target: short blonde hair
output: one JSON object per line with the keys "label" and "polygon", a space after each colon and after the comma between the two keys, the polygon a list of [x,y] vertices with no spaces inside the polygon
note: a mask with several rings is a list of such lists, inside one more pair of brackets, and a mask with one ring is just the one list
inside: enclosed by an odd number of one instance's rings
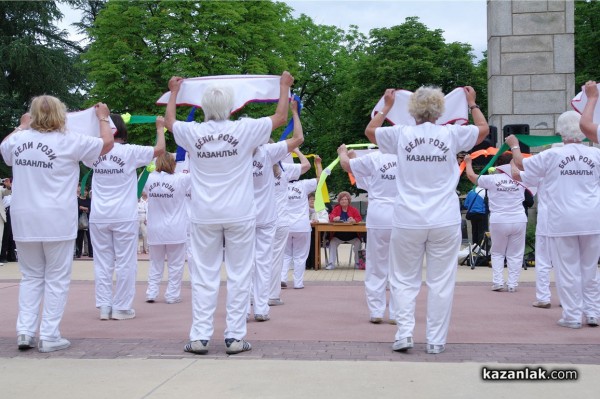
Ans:
{"label": "short blonde hair", "polygon": [[345,197],[348,198],[349,203],[351,203],[351,197],[350,193],[346,191],[341,191],[337,196],[337,202],[339,203],[341,199]]}
{"label": "short blonde hair", "polygon": [[575,141],[582,141],[585,139],[585,135],[581,131],[579,123],[582,116],[577,112],[572,110],[564,112],[560,115],[557,121],[556,128],[557,133],[559,133],[564,141],[572,140]]}
{"label": "short blonde hair", "polygon": [[442,116],[445,106],[445,98],[440,88],[434,87],[421,87],[409,97],[408,110],[411,116],[415,119],[417,123],[430,122],[434,122]]}
{"label": "short blonde hair", "polygon": [[31,128],[40,132],[52,132],[54,131],[65,132],[66,128],[66,106],[58,98],[47,95],[33,97],[30,108],[31,121],[30,126]]}
{"label": "short blonde hair", "polygon": [[163,171],[169,174],[174,174],[176,165],[175,159],[171,153],[166,152],[156,158],[156,171],[161,172]]}

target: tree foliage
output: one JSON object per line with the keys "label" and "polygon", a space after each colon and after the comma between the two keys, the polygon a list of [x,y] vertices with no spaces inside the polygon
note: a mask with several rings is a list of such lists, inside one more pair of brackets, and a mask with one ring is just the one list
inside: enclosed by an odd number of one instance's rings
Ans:
{"label": "tree foliage", "polygon": [[575,77],[577,92],[581,86],[588,80],[600,80],[598,69],[600,62],[600,1],[596,0],[589,1],[575,1]]}
{"label": "tree foliage", "polygon": [[[0,128],[3,133],[3,137],[17,125],[20,117],[27,109],[32,97],[43,94],[49,94],[58,97],[71,108],[78,108],[82,101],[82,95],[79,90],[82,79],[81,70],[75,61],[77,56],[76,45],[68,40],[66,32],[58,30],[53,21],[63,17],[54,2],[22,1],[20,2],[0,2]],[[2,175],[6,177],[6,167],[2,161]]]}

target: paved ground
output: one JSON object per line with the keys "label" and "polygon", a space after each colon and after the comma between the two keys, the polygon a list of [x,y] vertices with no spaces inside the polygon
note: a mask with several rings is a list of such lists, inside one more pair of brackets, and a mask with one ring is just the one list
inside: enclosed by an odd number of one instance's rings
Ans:
{"label": "paved ground", "polygon": [[[533,308],[535,269],[524,270],[518,293],[499,293],[490,291],[491,268],[459,266],[451,326],[446,353],[427,356],[424,341],[425,286],[418,298],[414,349],[403,355],[390,350],[396,327],[386,323],[378,325],[369,324],[363,284],[364,272],[348,268],[307,272],[305,290],[283,290],[284,306],[271,307],[271,320],[265,323],[249,322],[247,339],[254,345],[252,351],[234,356],[225,355],[223,341],[225,288],[221,289],[215,323],[215,332],[208,356],[197,356],[183,352],[191,322],[190,289],[187,272],[182,290],[183,302],[172,306],[164,303],[146,304],[144,300],[147,261],[140,259],[135,307],[137,318],[126,321],[100,321],[94,305],[93,268],[91,260],[75,261],[69,300],[61,328],[63,336],[71,340],[72,348],[49,354],[16,350],[14,326],[16,318],[19,274],[16,264],[10,263],[0,268],[0,386],[7,387],[8,397],[36,397],[40,389],[49,397],[105,397],[130,398],[189,397],[202,391],[216,398],[243,397],[363,397],[367,395],[396,398],[408,387],[414,390],[414,397],[470,397],[483,392],[488,397],[522,396],[535,394],[556,397],[572,394],[597,394],[597,383],[594,378],[600,369],[600,328],[565,329],[554,324],[561,314],[557,302],[548,310]],[[514,382],[494,383],[481,381],[481,367],[506,368],[539,366],[579,370],[579,380],[574,382]],[[22,374],[29,380],[41,381],[42,387],[19,383]]]}

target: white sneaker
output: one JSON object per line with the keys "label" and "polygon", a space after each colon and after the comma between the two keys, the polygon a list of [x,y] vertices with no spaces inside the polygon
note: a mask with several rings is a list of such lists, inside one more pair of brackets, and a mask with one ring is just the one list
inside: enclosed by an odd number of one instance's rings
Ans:
{"label": "white sneaker", "polygon": [[392,346],[392,350],[399,352],[404,352],[414,347],[413,338],[411,337],[407,337],[405,338],[400,340],[396,340]]}
{"label": "white sneaker", "polygon": [[71,343],[67,339],[61,338],[55,341],[48,341],[40,340],[38,346],[38,352],[44,353],[56,351],[65,349],[70,347]]}
{"label": "white sneaker", "polygon": [[175,304],[183,302],[181,298],[176,298],[174,299],[168,299],[165,301],[167,305],[168,304]]}
{"label": "white sneaker", "polygon": [[188,352],[202,355],[207,353],[208,352],[209,342],[208,340],[198,340],[194,341],[191,341],[187,344],[185,346],[183,351]]}
{"label": "white sneaker", "polygon": [[233,338],[227,338],[226,340],[225,338],[226,349],[226,353],[229,354],[235,354],[240,353],[245,351],[249,351],[253,348],[252,347],[250,343],[242,339],[243,340],[237,340]]}
{"label": "white sneaker", "polygon": [[334,265],[330,263],[331,264],[327,264],[327,267],[326,265],[325,270],[331,270],[335,269],[335,266]]}
{"label": "white sneaker", "polygon": [[439,354],[445,351],[445,345],[441,345],[429,344],[427,346],[427,353],[430,354]]}
{"label": "white sneaker", "polygon": [[269,299],[268,301],[268,305],[271,306],[277,306],[284,305],[284,302],[279,298],[275,298],[277,299]]}
{"label": "white sneaker", "polygon": [[36,344],[35,343],[35,338],[26,334],[20,334],[17,339],[18,349],[20,350],[24,350],[28,349],[35,348]]}
{"label": "white sneaker", "polygon": [[586,317],[586,324],[591,327],[595,327],[599,326],[599,322],[597,317],[589,316],[591,317]]}
{"label": "white sneaker", "polygon": [[135,311],[134,309],[131,309],[127,310],[113,310],[111,318],[114,320],[126,320],[135,318]]}
{"label": "white sneaker", "polygon": [[109,306],[101,306],[100,309],[100,320],[109,320],[111,317],[112,312],[112,308]]}
{"label": "white sneaker", "polygon": [[492,287],[492,291],[495,291],[500,292],[505,290],[505,285],[503,284],[494,284]]}

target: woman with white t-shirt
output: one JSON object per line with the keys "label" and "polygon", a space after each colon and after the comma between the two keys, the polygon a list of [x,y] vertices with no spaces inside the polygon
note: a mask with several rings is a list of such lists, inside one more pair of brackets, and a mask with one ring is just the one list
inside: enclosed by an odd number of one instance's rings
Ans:
{"label": "woman with white t-shirt", "polygon": [[[383,154],[379,151],[375,151],[363,156],[351,158],[345,145],[341,145],[338,149],[341,167],[347,172],[353,174],[357,180],[361,179],[368,193],[369,205],[366,223],[368,238],[366,252],[365,283],[365,290],[371,323],[378,324],[382,322],[386,308],[386,290],[388,285],[390,265],[389,260],[390,239],[392,230],[391,216],[394,208],[394,202],[398,192],[396,183],[397,169],[397,156],[393,154]],[[396,319],[392,296],[390,300],[388,311],[390,321],[394,324]]]}
{"label": "woman with white t-shirt", "polygon": [[302,128],[299,117],[297,101],[290,102],[294,124],[293,136],[289,139],[275,143],[263,144],[256,149],[253,155],[253,176],[254,194],[257,208],[256,219],[256,235],[254,268],[252,290],[254,317],[256,321],[266,321],[270,319],[268,302],[270,290],[270,279],[271,275],[274,239],[277,227],[277,210],[275,204],[275,174],[279,168],[278,163],[282,160],[294,149],[300,146],[304,140]]}
{"label": "woman with white t-shirt", "polygon": [[[513,178],[522,180],[526,184],[536,185],[542,178],[546,190],[547,208],[547,229],[552,265],[555,269],[557,290],[562,308],[562,317],[556,324],[569,328],[581,329],[583,316],[589,326],[598,327],[600,315],[600,276],[598,270],[598,260],[600,256],[600,192],[598,165],[600,165],[600,150],[582,143],[584,136],[580,129],[580,115],[575,111],[567,111],[559,116],[556,127],[557,132],[561,135],[564,146],[552,148],[522,161],[524,172],[513,169]],[[513,135],[506,138],[506,144],[518,151],[518,140]]]}
{"label": "woman with white t-shirt", "polygon": [[181,302],[181,284],[184,268],[186,250],[187,230],[187,212],[186,195],[191,185],[191,175],[182,173],[175,173],[176,162],[172,154],[165,152],[156,159],[156,171],[150,174],[144,188],[148,193],[148,241],[150,253],[150,265],[146,295],[146,302],[151,303],[155,302],[159,292],[159,287],[163,274],[165,258],[168,264],[168,282],[165,294],[165,300],[167,304],[175,304]]}
{"label": "woman with white t-shirt", "polygon": [[[67,299],[70,280],[74,243],[77,233],[77,199],[73,194],[77,186],[80,170],[78,161],[91,161],[109,152],[113,145],[113,138],[108,119],[109,111],[105,104],[99,103],[96,108],[101,138],[94,138],[66,131],[66,107],[59,99],[45,95],[33,98],[30,113],[22,116],[20,125],[1,142],[0,150],[6,164],[13,167],[13,175],[11,215],[14,237],[19,254],[19,265],[22,276],[19,292],[19,312],[17,322],[18,348],[22,350],[35,347],[35,338],[39,323],[39,352],[50,352],[68,348],[71,342],[61,337],[59,327]],[[41,321],[39,315],[42,302],[43,306]]]}
{"label": "woman with white t-shirt", "polygon": [[315,191],[322,169],[321,160],[318,155],[315,156],[316,174],[316,178],[299,180],[288,183],[288,197],[287,209],[290,226],[284,253],[281,277],[281,282],[286,282],[290,264],[293,264],[293,285],[294,289],[304,289],[303,279],[309,250],[311,227],[309,218],[308,201],[308,194]]}
{"label": "woman with white t-shirt", "polygon": [[214,330],[213,318],[216,309],[220,280],[220,272],[223,254],[223,237],[225,241],[225,265],[227,272],[227,311],[225,337],[226,353],[233,354],[251,350],[251,345],[244,340],[246,333],[246,318],[255,248],[256,209],[252,178],[252,156],[256,148],[262,144],[267,143],[273,130],[285,124],[288,112],[290,87],[295,79],[286,71],[281,76],[279,101],[274,115],[258,119],[244,118],[234,121],[229,120],[233,106],[234,92],[230,87],[213,86],[206,89],[201,100],[205,123],[176,121],[176,100],[183,78],[173,76],[169,82],[170,96],[166,111],[166,124],[168,129],[173,132],[176,143],[190,153],[190,173],[192,177],[192,194],[191,237],[195,271],[191,272],[193,317],[189,343],[184,347],[184,351],[206,355]]}
{"label": "woman with white t-shirt", "polygon": [[469,150],[487,136],[489,128],[484,116],[475,102],[476,95],[473,89],[467,85],[465,92],[475,125],[464,126],[448,125],[442,126],[434,124],[444,111],[444,96],[440,89],[424,87],[417,90],[409,99],[408,112],[415,118],[416,126],[400,125],[381,127],[395,100],[395,89],[387,89],[384,95],[384,107],[368,124],[365,133],[371,142],[378,145],[382,153],[398,154],[396,182],[399,191],[395,201],[390,242],[390,285],[394,303],[397,307],[396,317],[398,328],[392,350],[405,351],[414,347],[413,338],[416,298],[421,288],[423,260],[425,256],[427,269],[426,282],[428,288],[426,341],[428,354],[436,354],[444,351],[451,313],[458,253],[462,236],[459,200],[455,190],[459,179],[459,170],[456,164],[456,153]]}
{"label": "woman with white t-shirt", "polygon": [[269,306],[279,306],[284,304],[281,298],[281,292],[282,288],[287,288],[287,270],[284,278],[282,278],[283,260],[288,237],[290,224],[288,208],[288,195],[287,190],[289,182],[297,180],[310,169],[310,163],[297,147],[293,152],[300,159],[300,164],[296,164],[287,162],[275,166],[275,179],[274,183],[275,191],[275,200],[277,212],[277,225],[274,240],[272,268],[271,272],[270,283]]}
{"label": "woman with white t-shirt", "polygon": [[[134,300],[137,265],[137,248],[139,241],[139,218],[137,208],[137,178],[136,169],[149,164],[154,157],[161,155],[165,151],[164,122],[162,116],[156,119],[157,143],[154,147],[127,144],[127,128],[120,115],[112,113],[111,117],[117,129],[114,148],[108,153],[91,162],[83,162],[93,170],[92,190],[94,194],[89,224],[92,243],[94,248],[95,292],[96,307],[100,309],[100,320],[127,320],[135,317],[135,311],[132,306]],[[113,274],[116,274],[116,285],[113,291]]]}
{"label": "woman with white t-shirt", "polygon": [[[510,173],[510,166],[511,156],[503,155],[498,158],[496,172],[492,174],[479,176],[473,170],[471,157],[467,155],[464,159],[466,166],[466,175],[471,182],[487,190],[490,213],[491,261],[493,270],[492,285],[492,291],[502,291],[515,292],[517,287],[523,261],[527,220],[523,203],[526,188],[519,182],[513,179]],[[503,276],[505,259],[508,267],[508,277],[506,285]]]}
{"label": "woman with white t-shirt", "polygon": [[138,201],[138,207],[139,229],[139,233],[142,243],[139,253],[147,254],[148,252],[147,222],[148,203],[148,199],[146,191],[142,191],[142,194]]}

